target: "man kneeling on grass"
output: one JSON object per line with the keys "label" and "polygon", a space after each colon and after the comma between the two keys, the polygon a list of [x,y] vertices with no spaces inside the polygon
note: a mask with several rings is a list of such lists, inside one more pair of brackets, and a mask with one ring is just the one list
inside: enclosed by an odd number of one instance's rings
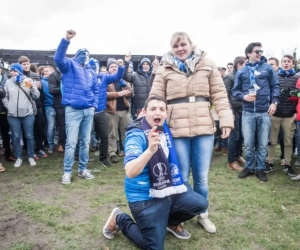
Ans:
{"label": "man kneeling on grass", "polygon": [[166,231],[167,230],[180,239],[189,239],[191,235],[188,231],[184,230],[182,223],[206,211],[208,204],[207,199],[192,190],[189,184],[183,183],[179,164],[174,146],[173,139],[168,126],[165,122],[167,115],[167,105],[165,100],[157,96],[152,96],[145,102],[144,117],[134,121],[128,125],[127,130],[125,144],[125,155],[124,162],[126,174],[125,181],[125,191],[131,212],[136,222],[128,215],[122,212],[119,208],[115,208],[111,213],[103,229],[103,233],[106,238],[112,239],[120,229],[124,235],[142,249],[164,249],[164,243]]}

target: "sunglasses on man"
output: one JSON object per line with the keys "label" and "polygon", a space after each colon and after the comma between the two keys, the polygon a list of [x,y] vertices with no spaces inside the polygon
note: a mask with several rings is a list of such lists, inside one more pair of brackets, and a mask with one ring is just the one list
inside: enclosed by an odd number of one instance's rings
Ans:
{"label": "sunglasses on man", "polygon": [[263,54],[263,50],[256,50],[251,52],[255,52],[257,54]]}

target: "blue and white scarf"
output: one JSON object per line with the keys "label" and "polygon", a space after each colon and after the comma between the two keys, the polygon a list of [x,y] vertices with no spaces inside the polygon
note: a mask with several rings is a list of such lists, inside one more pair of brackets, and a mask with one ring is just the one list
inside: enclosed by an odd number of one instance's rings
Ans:
{"label": "blue and white scarf", "polygon": [[[185,73],[189,72],[188,71],[188,69],[186,65],[185,61],[183,62],[177,58],[178,57],[173,56],[173,59],[175,63],[179,69],[181,71]],[[189,57],[188,59],[193,58],[193,52]]]}
{"label": "blue and white scarf", "polygon": [[292,75],[294,75],[296,73],[294,69],[294,68],[289,69],[291,70],[283,70],[281,67],[278,72],[279,75],[286,77]]}
{"label": "blue and white scarf", "polygon": [[[173,138],[168,126],[165,121],[164,125],[164,131],[163,133],[166,139],[167,143],[167,149],[163,150],[162,146],[159,146],[157,151],[150,159],[148,164],[148,168],[150,183],[150,187],[149,196],[156,198],[163,198],[170,195],[182,193],[186,192],[187,188],[184,184],[176,151],[174,145]],[[141,125],[144,131],[145,135],[147,139],[147,146],[148,144],[148,137],[151,127],[144,117],[141,122]],[[169,159],[166,157],[165,150],[169,152]]]}
{"label": "blue and white scarf", "polygon": [[247,66],[249,70],[250,76],[250,81],[252,87],[255,83],[256,86],[255,76],[255,72],[256,68],[260,65],[257,63],[250,65]]}
{"label": "blue and white scarf", "polygon": [[23,81],[25,78],[25,76],[24,75],[18,75],[14,77],[12,77],[13,82],[19,85],[22,81],[23,83]]}

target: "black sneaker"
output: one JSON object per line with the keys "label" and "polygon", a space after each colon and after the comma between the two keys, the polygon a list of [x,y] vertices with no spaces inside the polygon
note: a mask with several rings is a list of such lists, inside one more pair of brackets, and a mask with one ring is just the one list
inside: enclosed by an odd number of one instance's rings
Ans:
{"label": "black sneaker", "polygon": [[268,163],[270,164],[266,164],[264,171],[266,173],[268,173],[274,170],[273,165],[274,164]]}
{"label": "black sneaker", "polygon": [[253,175],[253,172],[247,168],[244,168],[238,175],[239,178],[244,178],[250,175]]}
{"label": "black sneaker", "polygon": [[111,162],[113,163],[117,163],[118,161],[117,156],[115,155],[113,155],[109,158],[111,158]]}
{"label": "black sneaker", "polygon": [[268,180],[266,174],[264,170],[257,170],[256,173],[257,178],[258,178],[262,181],[267,181]]}
{"label": "black sneaker", "polygon": [[111,164],[106,160],[108,159],[103,159],[105,160],[100,161],[102,160],[99,160],[100,164],[105,167],[111,167]]}
{"label": "black sneaker", "polygon": [[97,146],[92,146],[91,150],[89,151],[94,152],[97,150]]}
{"label": "black sneaker", "polygon": [[290,176],[297,176],[297,175],[290,165],[284,165],[283,171],[285,172]]}

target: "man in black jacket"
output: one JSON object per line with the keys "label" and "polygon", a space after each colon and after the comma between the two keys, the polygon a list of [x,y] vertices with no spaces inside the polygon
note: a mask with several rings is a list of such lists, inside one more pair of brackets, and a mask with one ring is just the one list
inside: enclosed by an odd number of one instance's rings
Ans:
{"label": "man in black jacket", "polygon": [[243,141],[241,124],[242,114],[242,101],[235,99],[232,95],[231,91],[234,85],[235,76],[237,71],[245,65],[246,58],[242,56],[235,58],[233,65],[233,71],[226,75],[223,79],[231,106],[235,118],[234,123],[234,128],[231,132],[228,141],[228,147],[227,145],[228,153],[227,151],[228,157],[228,168],[230,169],[239,171],[243,169],[238,163],[244,165],[245,161],[242,156],[242,145]]}
{"label": "man in black jacket", "polygon": [[55,72],[50,75],[48,79],[49,87],[49,91],[53,96],[54,98],[53,103],[56,114],[56,121],[58,128],[58,152],[64,153],[64,150],[66,140],[65,125],[65,110],[61,103],[62,98],[61,89],[61,81],[62,75],[59,70],[58,67]]}
{"label": "man in black jacket", "polygon": [[[277,108],[275,114],[271,117],[271,121],[270,144],[268,152],[268,164],[265,172],[267,173],[273,170],[273,166],[275,158],[278,135],[281,126],[283,130],[284,142],[284,166],[283,171],[287,173],[290,176],[296,176],[296,174],[290,165],[293,152],[293,139],[296,127],[295,126],[295,120],[294,116],[296,112],[296,107],[297,101],[295,102],[291,99],[285,95],[281,94]],[[287,89],[292,90],[296,88],[296,83],[300,76],[300,73],[296,73],[294,69],[294,60],[293,56],[289,55],[284,55],[281,61],[281,67],[278,71],[278,78],[280,85],[281,91]]]}
{"label": "man in black jacket", "polygon": [[[2,67],[0,63],[0,127],[3,143],[3,147],[5,151],[5,156],[6,160],[11,162],[15,162],[16,160],[12,153],[11,149],[10,136],[9,132],[10,130],[9,124],[7,118],[7,110],[4,106],[1,99],[5,98],[6,93],[4,89],[5,84],[7,80],[7,76],[2,72]],[[5,169],[1,162],[1,154],[0,157],[0,172],[6,171],[5,170]]]}
{"label": "man in black jacket", "polygon": [[[43,106],[43,91],[41,91],[41,84],[40,79],[41,81],[39,74],[30,71],[30,62],[29,58],[25,56],[21,56],[18,60],[18,63],[22,65],[23,70],[23,74],[27,77],[31,78],[35,83],[40,93],[40,98],[35,100],[36,105],[37,109],[37,112],[35,116],[34,127],[35,149],[35,153],[36,153],[35,157],[36,161],[39,157],[47,157],[47,155],[44,151],[44,143],[48,144],[47,143],[46,129],[45,129],[47,125]],[[26,143],[25,140],[24,143]]]}
{"label": "man in black jacket", "polygon": [[[137,70],[134,74],[128,73],[128,68],[130,65],[131,54],[129,52],[129,54],[125,56],[125,73],[123,77],[124,80],[128,82],[133,84],[133,88],[134,96],[133,98],[136,111],[138,116],[142,109],[143,109],[145,101],[148,97],[151,89],[155,74],[154,74],[158,66],[158,60],[155,56],[154,64],[147,58],[143,58],[140,63]],[[155,67],[155,69],[152,68]]]}

